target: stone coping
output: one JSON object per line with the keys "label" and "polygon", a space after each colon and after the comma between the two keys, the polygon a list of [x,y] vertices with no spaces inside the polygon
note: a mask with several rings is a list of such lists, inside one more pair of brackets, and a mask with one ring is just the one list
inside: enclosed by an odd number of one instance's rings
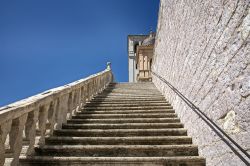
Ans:
{"label": "stone coping", "polygon": [[97,77],[107,72],[111,72],[111,70],[109,69],[105,69],[105,70],[95,74],[93,74],[87,77],[70,83],[65,85],[50,89],[36,95],[23,99],[5,106],[1,107],[0,108],[0,124],[5,121],[9,119],[13,119],[22,115],[23,114],[28,112],[41,105],[43,105],[52,101],[56,98],[68,93],[69,93],[73,90],[78,88],[93,78]]}

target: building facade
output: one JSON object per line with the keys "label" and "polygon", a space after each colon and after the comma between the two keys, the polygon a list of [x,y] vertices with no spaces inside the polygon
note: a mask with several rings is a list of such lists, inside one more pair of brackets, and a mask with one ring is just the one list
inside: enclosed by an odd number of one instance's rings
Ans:
{"label": "building facade", "polygon": [[151,31],[149,35],[128,35],[128,64],[129,82],[151,81],[151,73],[150,75],[152,61],[154,44],[155,37],[155,33]]}

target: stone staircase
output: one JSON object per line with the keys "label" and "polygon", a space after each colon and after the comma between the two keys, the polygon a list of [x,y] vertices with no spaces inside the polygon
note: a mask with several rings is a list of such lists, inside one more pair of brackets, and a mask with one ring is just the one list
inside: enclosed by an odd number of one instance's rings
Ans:
{"label": "stone staircase", "polygon": [[44,146],[35,148],[35,155],[30,157],[20,156],[20,165],[99,165],[129,165],[133,166],[142,165],[147,165],[151,166],[155,165],[174,166],[205,166],[205,159],[198,156],[198,147],[192,144],[192,139],[187,134],[187,130],[183,126],[172,107],[164,98],[152,83],[122,83],[118,84],[112,83],[103,92],[87,103],[83,110],[69,120],[63,126],[61,130],[56,130],[53,136],[46,138],[46,142]]}

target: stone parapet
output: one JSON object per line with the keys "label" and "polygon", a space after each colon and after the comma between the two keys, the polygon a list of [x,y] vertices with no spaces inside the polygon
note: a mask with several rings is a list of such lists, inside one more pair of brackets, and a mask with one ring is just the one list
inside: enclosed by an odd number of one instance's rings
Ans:
{"label": "stone parapet", "polygon": [[34,154],[34,148],[38,146],[43,146],[45,142],[45,137],[53,134],[54,129],[60,129],[62,125],[84,106],[86,102],[91,100],[96,95],[104,90],[108,84],[112,82],[113,76],[109,65],[106,70],[88,77],[57,88],[51,89],[42,93],[0,108],[0,165],[11,165],[13,166],[18,165],[20,154],[28,156]]}

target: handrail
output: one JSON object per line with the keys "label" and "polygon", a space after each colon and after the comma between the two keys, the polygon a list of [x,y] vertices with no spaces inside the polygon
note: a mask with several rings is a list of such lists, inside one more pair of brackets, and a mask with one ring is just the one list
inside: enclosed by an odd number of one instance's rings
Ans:
{"label": "handrail", "polygon": [[[34,154],[34,147],[39,146],[43,146],[45,142],[45,136],[52,135],[55,129],[60,129],[62,125],[84,106],[86,102],[92,99],[95,95],[99,93],[107,87],[109,83],[113,81],[113,77],[110,65],[110,63],[107,64],[107,69],[103,71],[85,78],[57,88],[51,89],[42,93],[0,108],[0,166],[5,164],[14,166],[18,165],[20,153],[26,155],[30,155]],[[22,143],[24,139],[27,148],[23,148]],[[24,138],[22,137],[24,132]]]}
{"label": "handrail", "polygon": [[[171,84],[166,80],[162,77],[155,73],[156,72],[151,71],[153,75],[154,75],[159,78],[159,79],[170,87],[186,104],[207,124],[229,147],[245,164],[249,166],[250,164],[250,162],[246,160],[250,160],[250,156],[247,152],[246,150],[245,150],[235,141],[226,133],[215,123],[204,113],[188,99],[179,91]],[[240,150],[239,151],[245,155],[245,157],[237,151]],[[237,149],[239,150],[236,149],[235,147],[239,148]],[[234,146],[231,145],[233,144]],[[245,159],[246,157],[247,159]]]}

